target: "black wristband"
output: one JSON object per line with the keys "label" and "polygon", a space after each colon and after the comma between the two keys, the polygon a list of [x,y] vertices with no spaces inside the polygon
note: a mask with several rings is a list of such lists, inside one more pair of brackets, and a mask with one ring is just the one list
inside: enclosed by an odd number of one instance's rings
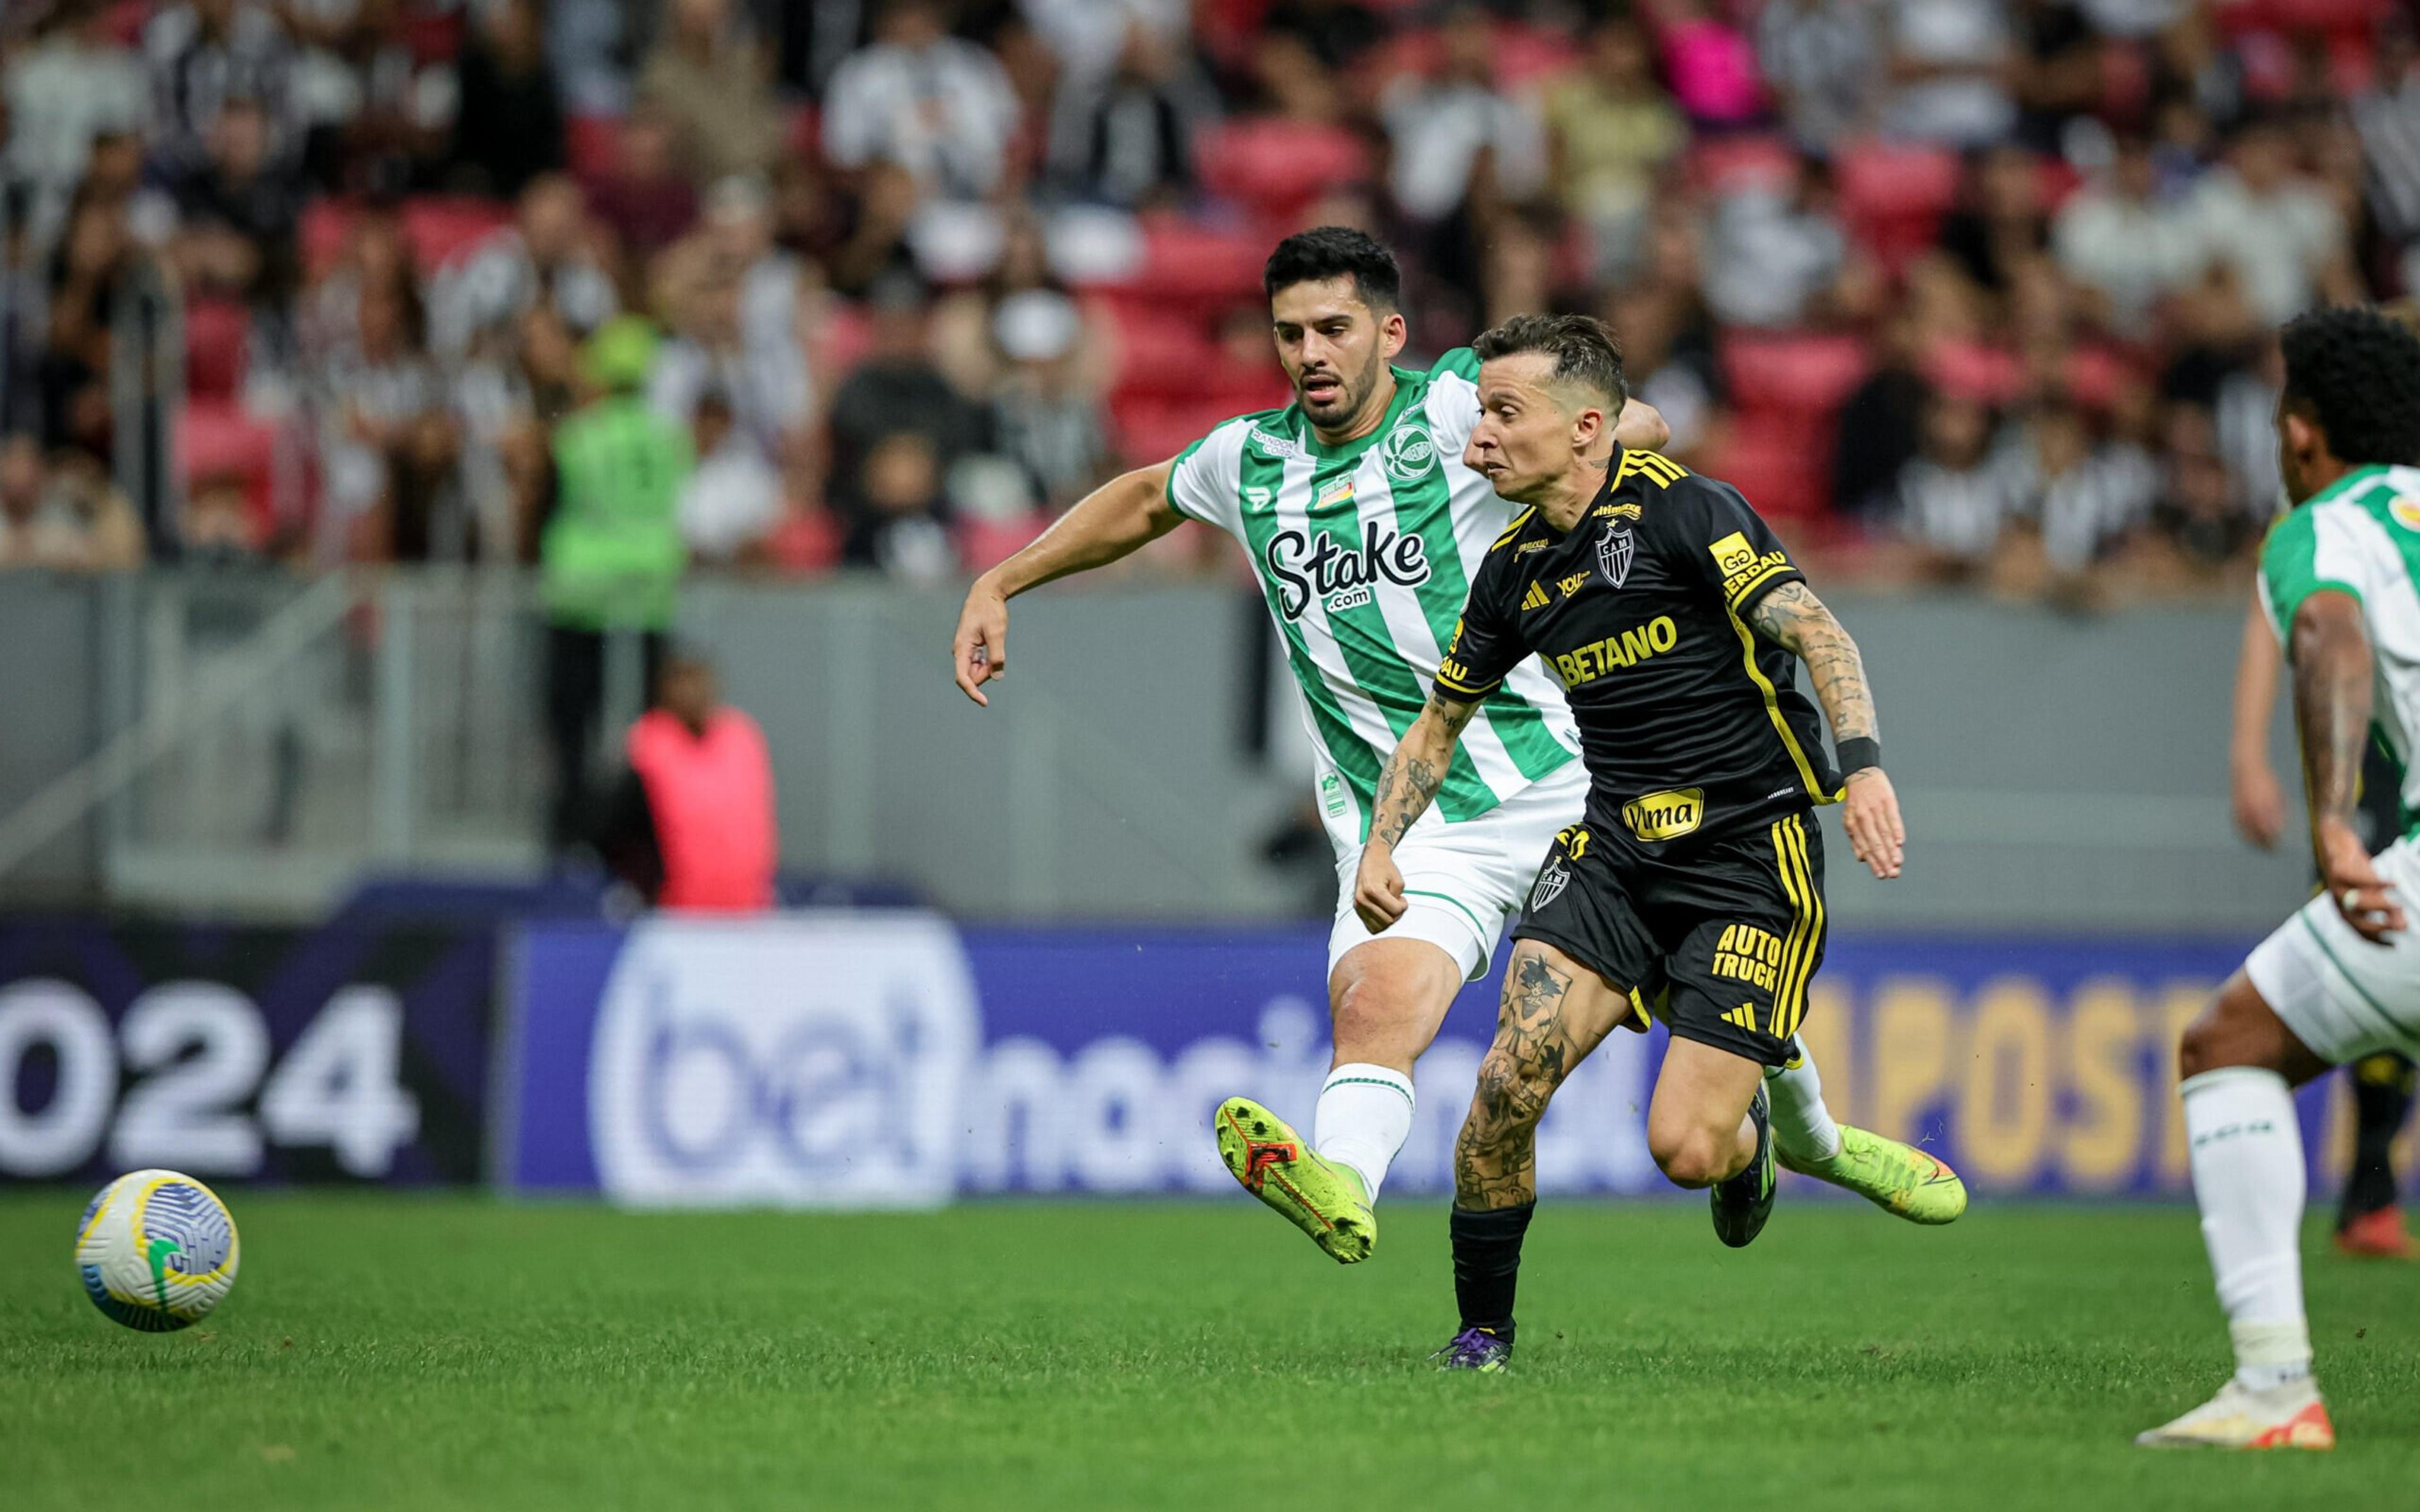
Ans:
{"label": "black wristband", "polygon": [[1878,740],[1868,737],[1853,737],[1838,741],[1837,746],[1838,764],[1844,778],[1865,768],[1881,766],[1881,749]]}

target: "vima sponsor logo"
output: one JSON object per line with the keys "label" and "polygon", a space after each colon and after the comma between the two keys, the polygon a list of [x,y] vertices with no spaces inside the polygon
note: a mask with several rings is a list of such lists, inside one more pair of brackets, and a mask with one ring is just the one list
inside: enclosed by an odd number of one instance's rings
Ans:
{"label": "vima sponsor logo", "polygon": [[650,919],[632,930],[604,992],[591,1060],[590,1134],[603,1190],[614,1199],[644,1205],[914,1206],[945,1201],[954,1184],[957,1133],[953,1117],[980,1033],[973,986],[954,933],[937,918],[775,918],[744,922]]}
{"label": "vima sponsor logo", "polygon": [[[1228,1192],[1234,1183],[1218,1158],[1210,1124],[1215,1106],[1228,1095],[1253,1095],[1306,1130],[1330,1061],[1324,1013],[1303,999],[1287,995],[1267,1002],[1252,1041],[1208,1036],[1167,1052],[1130,1037],[1104,1038],[1067,1052],[1028,1036],[1006,1039],[987,1048],[968,1081],[960,1124],[964,1131],[962,1185],[970,1192]],[[1538,1168],[1546,1190],[1640,1193],[1659,1188],[1637,1111],[1648,1098],[1644,1037],[1610,1038],[1576,1072],[1540,1127]],[[1388,1191],[1443,1193],[1451,1190],[1451,1152],[1485,1047],[1473,1039],[1441,1038],[1418,1064],[1415,1126],[1388,1176]]]}

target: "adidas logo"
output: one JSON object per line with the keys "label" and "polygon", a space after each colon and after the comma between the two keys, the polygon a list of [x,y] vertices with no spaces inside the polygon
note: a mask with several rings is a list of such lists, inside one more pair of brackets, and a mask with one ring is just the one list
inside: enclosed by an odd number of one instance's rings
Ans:
{"label": "adidas logo", "polygon": [[1754,1031],[1756,1027],[1756,1006],[1752,1002],[1744,1004],[1722,1014],[1723,1021],[1745,1030]]}
{"label": "adidas logo", "polygon": [[1532,580],[1521,607],[1525,610],[1546,607],[1550,601],[1543,583]]}

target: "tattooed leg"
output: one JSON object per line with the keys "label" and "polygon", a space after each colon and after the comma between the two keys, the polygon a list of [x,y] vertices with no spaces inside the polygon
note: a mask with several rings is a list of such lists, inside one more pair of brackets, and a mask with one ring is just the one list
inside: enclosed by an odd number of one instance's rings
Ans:
{"label": "tattooed leg", "polygon": [[1480,1068],[1474,1098],[1456,1143],[1456,1208],[1478,1211],[1517,1207],[1535,1200],[1535,1128],[1556,1088],[1631,1011],[1627,995],[1552,947],[1532,939],[1518,942],[1509,965],[1496,1039]]}

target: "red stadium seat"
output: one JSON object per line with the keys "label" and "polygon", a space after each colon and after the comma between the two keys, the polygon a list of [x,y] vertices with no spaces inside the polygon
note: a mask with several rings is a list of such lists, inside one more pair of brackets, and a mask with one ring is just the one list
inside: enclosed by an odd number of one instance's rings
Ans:
{"label": "red stadium seat", "polygon": [[277,435],[274,426],[256,419],[230,400],[209,400],[186,404],[178,417],[175,434],[178,477],[189,489],[195,482],[231,477],[240,482],[259,541],[271,538],[276,519],[275,490]]}
{"label": "red stadium seat", "polygon": [[404,234],[412,246],[416,264],[424,270],[435,270],[512,222],[512,208],[503,202],[468,196],[421,196],[405,201],[400,210]]}
{"label": "red stadium seat", "polygon": [[1170,317],[1138,306],[1122,309],[1118,316],[1119,364],[1113,387],[1120,395],[1144,394],[1176,396],[1200,393],[1206,374],[1218,362],[1218,355],[1198,320],[1184,316]]}
{"label": "red stadium seat", "polygon": [[304,208],[298,227],[298,246],[306,275],[316,278],[328,271],[342,256],[360,211],[356,203],[336,197],[313,198]]}
{"label": "red stadium seat", "polygon": [[241,388],[248,362],[251,316],[245,306],[233,301],[209,299],[190,302],[183,311],[187,392],[189,399],[232,399]]}
{"label": "red stadium seat", "polygon": [[1143,268],[1134,283],[1115,290],[1122,297],[1145,301],[1161,307],[1173,304],[1211,313],[1259,294],[1261,274],[1267,250],[1256,237],[1208,229],[1171,218],[1146,226]]}
{"label": "red stadium seat", "polygon": [[1244,408],[1214,396],[1210,398],[1164,399],[1140,396],[1112,403],[1121,453],[1137,463],[1157,462],[1173,456]]}
{"label": "red stadium seat", "polygon": [[1799,154],[1786,139],[1776,135],[1747,134],[1711,137],[1693,146],[1686,156],[1689,177],[1700,190],[1716,195],[1751,188],[1771,187],[1786,183],[1795,172]]}
{"label": "red stadium seat", "polygon": [[1830,437],[1823,426],[1787,417],[1742,413],[1734,419],[1729,438],[1716,455],[1710,457],[1703,471],[1737,487],[1760,514],[1771,519],[1808,519],[1828,512]]}
{"label": "red stadium seat", "polygon": [[1009,520],[972,520],[960,523],[953,533],[966,571],[979,574],[1000,563],[1031,543],[1049,522],[1047,516],[1039,512]]}
{"label": "red stadium seat", "polygon": [[2016,398],[2025,386],[2022,362],[2012,353],[1977,343],[1945,343],[1927,355],[1922,365],[1927,378],[1947,393],[1989,405],[2003,405]]}
{"label": "red stadium seat", "polygon": [[1239,202],[1257,214],[1278,220],[1291,219],[1330,189],[1368,178],[1372,168],[1370,149],[1360,137],[1340,127],[1303,124],[1272,118],[1244,118],[1205,129],[1195,149],[1204,182],[1215,193]]}
{"label": "red stadium seat", "polygon": [[1934,242],[1940,222],[1957,198],[1962,172],[1958,157],[1948,149],[1869,141],[1850,147],[1838,159],[1837,178],[1841,214],[1860,242],[1894,270]]}
{"label": "red stadium seat", "polygon": [[1853,335],[1760,335],[1739,334],[1724,337],[1719,352],[1734,405],[1743,411],[1785,413],[1802,416],[1830,416],[1864,379],[1871,365],[1864,345]]}

